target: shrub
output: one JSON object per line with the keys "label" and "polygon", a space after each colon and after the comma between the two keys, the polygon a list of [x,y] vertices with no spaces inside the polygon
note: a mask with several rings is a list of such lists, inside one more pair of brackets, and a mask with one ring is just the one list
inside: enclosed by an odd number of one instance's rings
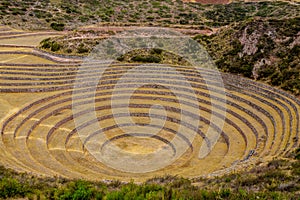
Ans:
{"label": "shrub", "polygon": [[134,56],[131,60],[135,62],[139,62],[152,63],[157,63],[161,62],[161,58],[157,56],[153,55],[146,56],[138,55],[136,56]]}
{"label": "shrub", "polygon": [[89,188],[88,184],[82,181],[78,181],[76,184],[76,188],[72,196],[72,199],[76,200],[85,199],[90,199],[92,196],[92,192],[91,188]]}
{"label": "shrub", "polygon": [[45,49],[47,49],[51,48],[52,42],[51,43],[50,38],[48,38],[41,41],[41,47]]}
{"label": "shrub", "polygon": [[278,86],[282,84],[283,78],[282,74],[280,72],[276,72],[270,77],[271,80],[271,84],[274,86]]}
{"label": "shrub", "polygon": [[69,183],[66,187],[62,188],[63,189],[56,190],[54,198],[64,200],[72,199],[73,200],[80,200],[91,199],[93,196],[94,192],[90,184],[87,182],[80,180],[78,181]]}
{"label": "shrub", "polygon": [[52,24],[50,25],[52,29],[59,31],[63,31],[65,26],[66,25],[62,23],[58,23],[52,22],[54,23],[50,23]]}
{"label": "shrub", "polygon": [[123,194],[119,191],[112,191],[114,192],[109,192],[111,193],[107,194],[106,199],[109,200],[120,200],[124,199],[123,196]]}
{"label": "shrub", "polygon": [[295,152],[296,156],[295,154],[295,159],[300,160],[300,148],[297,148]]}
{"label": "shrub", "polygon": [[265,78],[270,76],[275,73],[276,69],[275,67],[271,66],[267,66],[265,67],[260,69],[258,73],[260,79],[261,78]]}
{"label": "shrub", "polygon": [[151,53],[154,54],[161,54],[163,50],[158,48],[155,48],[151,50]]}
{"label": "shrub", "polygon": [[25,186],[21,184],[18,180],[10,178],[2,178],[0,182],[0,198],[7,198],[19,196],[20,197],[24,197],[25,195],[28,191]]}
{"label": "shrub", "polygon": [[51,51],[55,52],[56,51],[60,50],[61,46],[56,42],[53,42],[51,45]]}
{"label": "shrub", "polygon": [[77,50],[77,53],[81,54],[89,52],[89,50],[88,49],[83,47],[79,47]]}

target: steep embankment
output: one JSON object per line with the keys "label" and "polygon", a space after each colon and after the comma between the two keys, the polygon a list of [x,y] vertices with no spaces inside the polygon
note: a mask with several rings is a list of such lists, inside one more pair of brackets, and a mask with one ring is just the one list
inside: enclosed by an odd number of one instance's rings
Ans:
{"label": "steep embankment", "polygon": [[291,92],[296,95],[300,95],[300,63],[300,18],[292,18],[281,20],[256,18],[229,26],[220,30],[217,34],[210,36],[197,36],[196,39],[205,46],[216,61],[217,66],[223,71],[246,76],[254,79],[261,80],[270,84]]}

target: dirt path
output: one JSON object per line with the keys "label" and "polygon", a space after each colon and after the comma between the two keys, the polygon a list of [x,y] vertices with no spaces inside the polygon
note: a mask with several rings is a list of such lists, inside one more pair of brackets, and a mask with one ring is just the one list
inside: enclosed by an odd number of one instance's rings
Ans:
{"label": "dirt path", "polygon": [[[102,31],[109,32],[107,31],[119,32],[128,30],[132,30],[142,28],[139,26],[105,26],[101,25],[97,26],[98,25],[94,25],[92,26],[88,26],[80,28],[79,30],[87,30]],[[219,30],[219,28],[209,29],[198,29],[195,27],[186,27],[186,29],[183,25],[182,27],[172,27],[168,28],[168,27],[165,29],[170,29],[174,31],[177,31],[183,34],[192,35],[202,34],[206,35],[210,35],[217,32],[215,31]],[[156,28],[154,27],[148,27],[151,28]],[[144,28],[148,28],[146,27],[141,27]]]}

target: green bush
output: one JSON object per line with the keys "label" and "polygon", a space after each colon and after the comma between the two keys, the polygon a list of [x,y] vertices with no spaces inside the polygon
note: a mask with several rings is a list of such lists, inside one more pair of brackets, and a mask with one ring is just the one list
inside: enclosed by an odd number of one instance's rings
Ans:
{"label": "green bush", "polygon": [[24,197],[27,192],[29,192],[25,185],[21,184],[18,180],[10,178],[2,178],[0,182],[0,198],[4,198],[19,197]]}
{"label": "green bush", "polygon": [[151,54],[161,54],[163,51],[164,50],[157,48],[155,48],[151,50]]}
{"label": "green bush", "polygon": [[66,25],[62,23],[58,23],[52,22],[54,23],[50,23],[52,24],[50,25],[52,29],[59,31],[63,31],[65,26]]}
{"label": "green bush", "polygon": [[51,48],[52,44],[51,40],[50,42],[51,38],[47,38],[43,40],[42,39],[41,43],[40,43],[42,48],[47,49]]}
{"label": "green bush", "polygon": [[161,58],[155,55],[150,55],[146,56],[140,55],[136,55],[138,56],[134,56],[131,60],[135,62],[139,62],[150,63],[157,63],[161,62]]}
{"label": "green bush", "polygon": [[56,190],[55,194],[55,198],[57,199],[64,200],[70,200],[68,199],[77,200],[82,200],[89,199],[93,198],[94,192],[90,184],[84,181],[78,180],[80,181],[72,182],[65,187],[61,189]]}
{"label": "green bush", "polygon": [[81,54],[89,52],[89,50],[88,49],[83,47],[79,47],[77,50],[77,53]]}
{"label": "green bush", "polygon": [[275,73],[276,69],[275,67],[271,66],[267,66],[265,67],[260,69],[258,73],[259,77],[259,79],[268,77]]}
{"label": "green bush", "polygon": [[295,152],[296,156],[295,154],[295,159],[300,160],[300,148],[297,148]]}
{"label": "green bush", "polygon": [[59,51],[61,47],[57,42],[53,42],[51,45],[51,46],[50,50],[54,52]]}

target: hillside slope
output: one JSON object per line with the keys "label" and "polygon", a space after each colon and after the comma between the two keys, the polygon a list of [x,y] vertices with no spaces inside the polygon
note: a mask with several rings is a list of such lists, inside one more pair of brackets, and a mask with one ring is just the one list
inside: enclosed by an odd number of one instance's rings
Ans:
{"label": "hillside slope", "polygon": [[237,74],[241,74],[247,77],[263,81],[291,92],[296,95],[300,95],[300,37],[300,18],[292,18],[280,20],[256,18],[232,25],[222,29],[217,34],[210,36],[206,36],[200,35],[195,38],[207,48],[211,55],[216,61],[217,67],[223,71]]}
{"label": "hillside slope", "polygon": [[[206,35],[202,34],[195,37],[198,42],[204,46],[215,61],[219,69],[225,72],[240,74],[246,77],[265,82],[273,86],[281,88],[299,96],[300,94],[300,17],[295,17],[283,19],[276,19],[256,17],[221,28],[215,35]],[[45,40],[41,43],[40,48],[51,52],[74,55],[87,55],[100,40],[115,33],[111,31],[105,32],[89,30],[83,31],[75,31],[63,36]],[[171,57],[164,59],[162,60],[170,60]]]}
{"label": "hillside slope", "polygon": [[0,2],[0,24],[8,25],[21,28],[34,30],[39,29],[53,29],[57,30],[74,29],[85,25],[98,24],[131,25],[164,26],[164,27],[175,26],[191,26],[195,29],[204,29],[208,27],[218,27],[229,24],[233,22],[237,22],[257,16],[264,17],[275,17],[279,19],[287,17],[295,17],[300,15],[300,5],[295,3],[281,2],[237,2],[224,5],[204,5],[197,3],[186,3],[179,0],[157,1],[159,0],[136,0],[128,2],[120,0],[111,1],[97,0],[74,0],[54,1],[46,0],[42,1],[28,0],[16,0],[14,1],[4,0]]}

